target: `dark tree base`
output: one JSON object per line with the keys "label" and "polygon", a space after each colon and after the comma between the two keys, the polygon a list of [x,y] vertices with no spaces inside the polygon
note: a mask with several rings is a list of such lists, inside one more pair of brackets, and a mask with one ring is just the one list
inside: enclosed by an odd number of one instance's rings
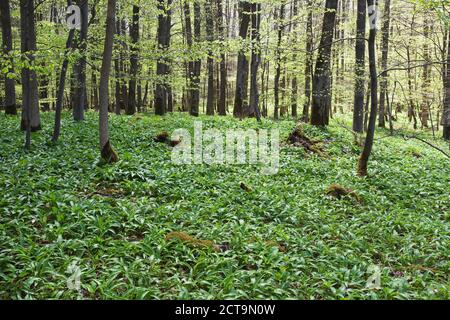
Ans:
{"label": "dark tree base", "polygon": [[101,156],[103,160],[107,163],[113,163],[118,161],[119,159],[117,154],[114,150],[110,144],[109,139],[108,141],[105,145],[101,151]]}
{"label": "dark tree base", "polygon": [[5,107],[5,114],[8,115],[15,115],[19,114],[17,112],[17,108],[15,104],[12,105],[6,106]]}
{"label": "dark tree base", "polygon": [[446,140],[450,140],[450,126],[446,126],[448,127],[444,127],[443,130],[443,138]]}
{"label": "dark tree base", "polygon": [[359,160],[358,167],[358,176],[362,177],[366,177],[367,175],[367,159],[364,159],[362,156]]}
{"label": "dark tree base", "polygon": [[[36,132],[41,130],[42,128],[40,124],[37,126],[31,126],[31,132]],[[27,128],[25,120],[22,119],[21,122],[21,129],[22,131],[26,131]]]}

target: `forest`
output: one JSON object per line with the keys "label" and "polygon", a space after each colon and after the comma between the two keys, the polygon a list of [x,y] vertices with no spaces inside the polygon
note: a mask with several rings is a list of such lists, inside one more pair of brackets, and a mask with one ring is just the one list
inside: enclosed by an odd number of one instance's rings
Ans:
{"label": "forest", "polygon": [[449,299],[450,186],[450,0],[1,0],[0,112],[0,300],[45,299],[246,300]]}

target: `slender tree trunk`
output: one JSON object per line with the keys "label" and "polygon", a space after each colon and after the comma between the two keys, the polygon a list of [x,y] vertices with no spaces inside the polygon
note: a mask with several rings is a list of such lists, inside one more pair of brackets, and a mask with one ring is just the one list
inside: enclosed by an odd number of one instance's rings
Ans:
{"label": "slender tree trunk", "polygon": [[383,16],[382,37],[382,54],[381,67],[383,71],[380,80],[380,93],[379,108],[379,112],[378,127],[385,127],[385,107],[386,95],[388,83],[388,73],[384,72],[387,68],[388,57],[389,45],[390,21],[390,0],[385,0]]}
{"label": "slender tree trunk", "polygon": [[311,91],[312,93],[311,87],[313,67],[313,40],[314,42],[313,35],[312,27],[313,21],[313,14],[312,1],[309,0],[307,4],[308,9],[308,13],[306,31],[306,49],[305,72],[304,76],[305,78],[305,101],[303,106],[302,119],[305,122],[309,122],[309,113],[311,102]]}
{"label": "slender tree trunk", "polygon": [[77,0],[77,4],[80,8],[81,18],[81,27],[77,41],[77,46],[79,50],[81,55],[80,59],[76,62],[74,67],[76,79],[75,80],[75,99],[73,109],[73,117],[75,121],[80,121],[84,120],[84,111],[86,107],[87,98],[86,79],[86,51],[87,45],[88,23],[88,17],[89,13],[88,4],[88,0]]}
{"label": "slender tree trunk", "polygon": [[[422,81],[422,104],[420,112],[420,117],[422,125],[422,129],[424,127],[428,128],[428,123],[430,116],[430,112],[429,108],[430,104],[430,98],[431,76],[431,65],[425,64],[423,68]],[[426,62],[431,63],[431,54],[429,46],[427,42],[430,35],[431,27],[431,21],[429,17],[425,16],[424,19],[423,35],[425,39],[423,46],[423,57]],[[426,15],[430,14],[428,11]]]}
{"label": "slender tree trunk", "polygon": [[[191,98],[191,105],[190,114],[193,116],[199,116],[200,96],[200,85],[201,63],[201,59],[196,59],[192,65],[192,79],[191,84],[192,88],[191,95],[190,100]],[[201,41],[201,7],[197,0],[194,3],[194,38],[197,43]]]}
{"label": "slender tree trunk", "polygon": [[106,32],[101,70],[100,85],[100,94],[99,92],[100,99],[99,132],[101,156],[105,162],[109,163],[118,161],[118,157],[111,145],[109,138],[108,119],[109,97],[109,80],[112,56],[115,27],[115,20],[116,0],[108,0],[106,22]]}
{"label": "slender tree trunk", "polygon": [[[233,116],[241,118],[243,117],[247,99],[248,85],[248,80],[249,64],[246,55],[245,45],[242,45],[238,53],[236,82],[236,86]],[[239,29],[239,37],[241,41],[246,41],[250,22],[250,17],[249,13],[251,9],[251,4],[246,1],[239,1],[239,16],[240,20]]]}
{"label": "slender tree trunk", "polygon": [[[9,0],[2,0],[0,3],[0,16],[2,32],[2,51],[6,58],[8,57],[12,50],[12,40],[11,23],[10,4]],[[17,113],[16,103],[15,80],[8,77],[6,73],[5,78],[5,113],[11,115],[16,115]],[[13,74],[14,70],[12,66],[12,59],[10,59],[11,66],[8,70],[8,73]]]}
{"label": "slender tree trunk", "polygon": [[371,90],[371,108],[368,129],[363,151],[360,157],[358,167],[358,176],[367,176],[367,168],[369,159],[372,151],[375,132],[377,112],[378,102],[378,79],[376,61],[376,21],[377,9],[374,4],[374,0],[367,0],[369,22],[371,21],[368,45],[369,55]]}
{"label": "slender tree trunk", "polygon": [[173,0],[158,0],[158,8],[160,11],[158,18],[158,50],[157,75],[158,79],[156,84],[155,93],[155,114],[159,115],[163,115],[167,112],[168,94],[168,81],[167,77],[169,73],[169,68],[167,55],[167,51],[170,45],[171,19],[171,11],[170,7]]}
{"label": "slender tree trunk", "polygon": [[[74,38],[75,29],[71,29],[68,36],[65,49],[63,62],[61,68],[58,87],[56,95],[55,120],[53,133],[52,138],[52,142],[55,143],[57,142],[60,134],[61,122],[61,115],[64,96],[65,84],[66,76],[69,62],[68,58],[68,54],[72,47],[73,38]],[[71,0],[69,0],[67,5],[70,5]]]}
{"label": "slender tree trunk", "polygon": [[[445,91],[444,97],[445,95],[444,102],[444,110],[442,118],[443,132],[443,138],[446,140],[450,140],[450,41],[447,41],[447,57],[445,81],[445,87],[444,91]],[[450,27],[449,29],[449,35],[450,33]]]}
{"label": "slender tree trunk", "polygon": [[130,75],[131,77],[129,81],[128,102],[126,113],[128,115],[132,115],[136,113],[137,103],[136,91],[137,79],[137,75],[139,67],[138,64],[138,56],[139,48],[138,50],[139,40],[139,25],[140,7],[137,5],[133,5],[133,12],[132,23],[130,27],[131,48],[130,65]]}
{"label": "slender tree trunk", "polygon": [[[207,102],[207,106],[206,111],[207,115],[214,115],[215,111],[215,97],[214,74],[214,60],[212,54],[213,54],[211,48],[208,52],[207,64],[208,74],[208,81]],[[205,4],[206,18],[206,25],[207,39],[209,43],[211,47],[214,39],[214,27],[213,8],[213,4],[215,0],[207,0],[207,3]]]}
{"label": "slender tree trunk", "polygon": [[[298,96],[298,81],[296,71],[295,69],[292,77],[291,90],[291,114],[294,119],[297,118],[298,114],[298,102],[297,104]],[[293,19],[297,19],[298,11],[298,0],[294,0],[293,2],[292,9],[293,10],[292,15]],[[298,35],[297,30],[297,25],[296,21],[293,25],[294,32],[293,33],[294,37],[294,41],[295,41]],[[295,64],[297,60],[297,55],[295,50],[293,56],[292,60],[293,60]]]}
{"label": "slender tree trunk", "polygon": [[[193,79],[194,75],[193,73],[194,65],[194,61],[189,61],[187,65],[186,76],[187,87],[185,100],[186,102],[186,110],[189,110],[191,115],[198,115],[198,109],[193,108],[192,103],[193,87],[192,89],[193,83]],[[192,33],[192,29],[190,11],[190,6],[189,1],[185,0],[183,7],[185,23],[185,30],[186,42],[189,52],[191,49],[193,44]]]}
{"label": "slender tree trunk", "polygon": [[277,37],[276,61],[276,72],[274,82],[274,118],[277,119],[279,118],[279,105],[280,107],[279,98],[279,92],[281,72],[281,64],[282,60],[281,55],[282,54],[281,49],[281,45],[284,28],[285,3],[282,3],[279,9],[279,13],[277,29],[278,30]]}
{"label": "slender tree trunk", "polygon": [[353,123],[353,130],[356,132],[362,133],[364,128],[363,122],[364,116],[365,76],[365,39],[366,17],[366,0],[358,0],[357,13],[357,20],[356,43],[355,52],[356,56],[355,63],[355,89],[354,100]]}
{"label": "slender tree trunk", "polygon": [[251,19],[252,23],[252,44],[251,67],[250,101],[249,112],[248,111],[249,116],[255,116],[259,123],[261,120],[261,114],[259,106],[259,100],[258,75],[258,71],[261,58],[260,30],[261,10],[261,4],[252,3],[252,15]]}
{"label": "slender tree trunk", "polygon": [[[115,99],[114,110],[116,115],[120,115],[121,113],[122,100],[121,89],[121,83],[123,80],[122,67],[123,63],[121,58],[122,58],[121,54],[119,54],[119,58],[114,60],[115,80]],[[117,36],[121,36],[121,30],[120,21],[116,19],[115,26],[115,31]],[[120,6],[118,9],[120,10]],[[121,49],[120,47],[119,52]]]}
{"label": "slender tree trunk", "polygon": [[313,80],[312,105],[311,116],[311,124],[317,126],[325,126],[329,124],[329,120],[331,104],[331,73],[330,69],[331,57],[331,51],[333,39],[336,13],[338,2],[338,0],[326,0],[326,8],[327,10],[324,15],[324,19],[322,29],[322,33],[320,42],[318,55],[315,68],[315,72]]}
{"label": "slender tree trunk", "polygon": [[99,108],[99,95],[98,91],[97,78],[96,71],[94,70],[92,70],[92,89],[93,93],[92,102],[92,107],[96,110],[100,109]]}
{"label": "slender tree trunk", "polygon": [[[224,116],[226,115],[227,93],[227,73],[226,58],[226,54],[222,51],[220,62],[220,86],[219,90],[218,111],[219,115]],[[222,0],[217,0],[217,27],[219,35],[219,38],[221,42],[222,48],[224,51],[224,47],[225,35],[224,20]]]}
{"label": "slender tree trunk", "polygon": [[[30,148],[30,133],[41,129],[39,108],[38,85],[36,71],[32,68],[26,67],[22,69],[22,92],[23,98],[22,109],[22,121],[21,128],[26,131],[26,147]],[[36,45],[36,36],[34,14],[34,0],[20,0],[21,26],[21,53],[27,58],[29,66],[34,66],[35,59],[34,52],[37,50]]]}

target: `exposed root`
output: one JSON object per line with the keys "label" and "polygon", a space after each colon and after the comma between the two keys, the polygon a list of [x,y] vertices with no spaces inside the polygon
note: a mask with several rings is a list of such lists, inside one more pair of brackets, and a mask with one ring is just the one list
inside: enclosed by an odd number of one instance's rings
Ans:
{"label": "exposed root", "polygon": [[169,134],[165,131],[157,135],[154,139],[155,142],[160,143],[166,143],[169,139]]}
{"label": "exposed root", "polygon": [[118,161],[119,159],[117,154],[110,144],[109,139],[106,144],[103,147],[101,151],[101,156],[103,160],[107,163],[113,163]]}
{"label": "exposed root", "polygon": [[209,240],[203,240],[192,237],[187,234],[183,232],[171,232],[166,235],[166,240],[175,240],[180,241],[183,243],[196,248],[210,248],[217,252],[223,252],[229,250],[229,245],[225,243],[226,244],[216,244],[213,242]]}
{"label": "exposed root", "polygon": [[251,188],[246,185],[246,184],[242,182],[240,185],[240,188],[246,192],[251,192],[252,190]]}
{"label": "exposed root", "polygon": [[359,157],[358,168],[357,173],[359,177],[365,177],[368,175],[367,166],[367,161],[364,157],[363,159],[363,155],[361,155],[360,159]]}
{"label": "exposed root", "polygon": [[305,151],[312,154],[317,154],[321,156],[325,156],[324,155],[323,151],[320,146],[320,141],[315,141],[306,136],[301,126],[297,126],[294,130],[289,136],[288,139],[288,143],[294,146],[304,148]]}
{"label": "exposed root", "polygon": [[337,184],[332,184],[326,191],[327,195],[331,196],[339,200],[346,197],[350,197],[357,201],[357,202],[362,204],[363,200],[356,192],[351,189],[346,188],[341,186]]}
{"label": "exposed root", "polygon": [[165,131],[157,135],[154,139],[155,142],[160,143],[164,143],[172,147],[174,147],[181,143],[181,141],[179,140],[171,140],[168,133]]}

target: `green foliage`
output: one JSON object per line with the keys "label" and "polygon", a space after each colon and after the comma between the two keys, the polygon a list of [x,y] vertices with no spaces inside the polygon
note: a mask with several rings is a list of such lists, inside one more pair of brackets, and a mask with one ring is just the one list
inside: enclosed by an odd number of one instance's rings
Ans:
{"label": "green foliage", "polygon": [[[257,166],[174,166],[170,160],[171,147],[152,141],[157,133],[183,127],[192,130],[194,119],[181,115],[137,117],[112,116],[110,120],[111,140],[121,159],[114,165],[100,165],[99,158],[96,113],[88,112],[84,123],[74,123],[69,113],[63,114],[62,135],[58,146],[48,145],[53,114],[42,114],[44,130],[33,135],[33,149],[27,152],[22,147],[22,134],[18,129],[18,119],[0,115],[0,299],[76,298],[89,299],[131,298],[136,299],[252,299],[263,298],[400,299],[449,298],[448,269],[448,214],[450,207],[450,162],[442,154],[417,141],[389,138],[376,140],[368,179],[361,179],[354,174],[359,150],[354,146],[351,134],[338,125],[331,125],[327,131],[304,125],[307,136],[323,140],[327,158],[306,154],[303,149],[284,145],[281,152],[280,172],[273,176],[262,176]],[[166,241],[165,236],[174,230],[217,243],[229,243],[229,250],[219,253],[207,248],[196,248],[177,241]],[[226,128],[257,128],[257,121],[201,117],[205,127]],[[363,203],[335,199],[326,195],[326,188],[334,183],[353,189],[364,199]],[[81,269],[81,294],[67,288],[68,268],[74,261]],[[381,267],[381,289],[367,289],[368,270],[373,264]],[[293,121],[272,122],[264,120],[260,127],[279,127],[285,139],[294,127]],[[253,191],[245,193],[239,185],[243,182]],[[275,246],[282,242],[286,253]]]}

